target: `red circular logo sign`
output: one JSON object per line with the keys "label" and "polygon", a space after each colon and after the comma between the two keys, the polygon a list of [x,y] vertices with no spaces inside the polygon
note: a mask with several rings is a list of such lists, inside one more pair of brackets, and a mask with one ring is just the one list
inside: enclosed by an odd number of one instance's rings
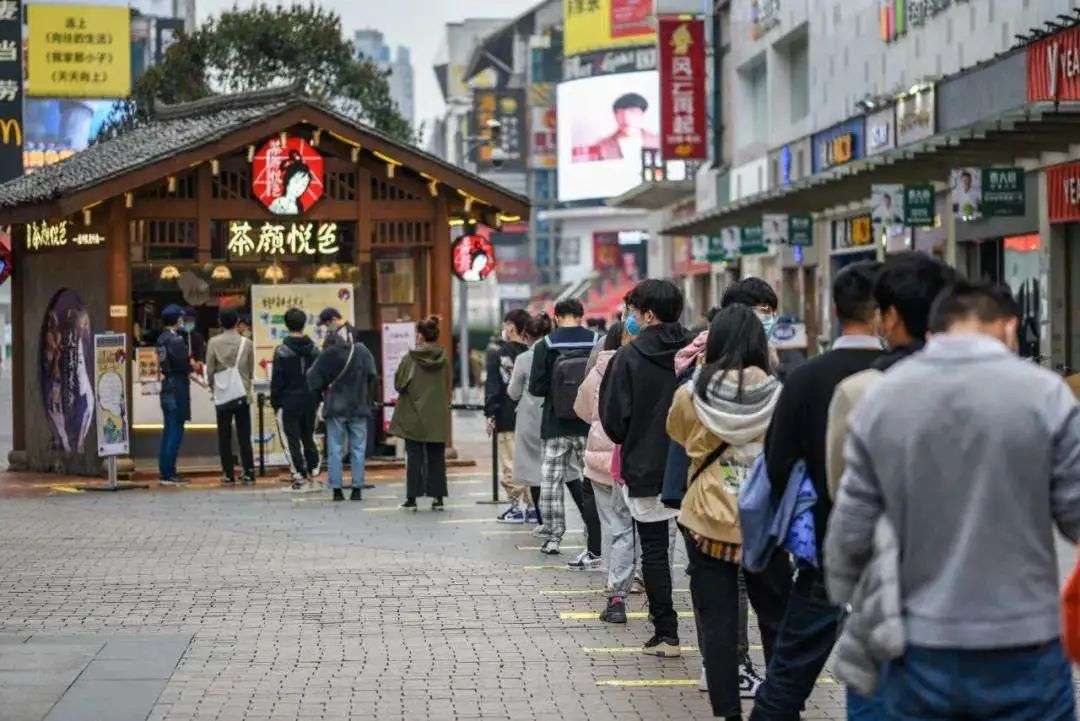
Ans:
{"label": "red circular logo sign", "polygon": [[284,144],[278,135],[261,147],[253,157],[252,168],[252,186],[255,196],[274,214],[288,216],[298,215],[306,211],[323,196],[324,188],[324,159],[305,139],[293,136],[286,136]]}
{"label": "red circular logo sign", "polygon": [[495,268],[496,263],[494,246],[488,238],[478,234],[463,235],[453,244],[452,251],[453,272],[460,279],[464,281],[478,281],[487,278]]}

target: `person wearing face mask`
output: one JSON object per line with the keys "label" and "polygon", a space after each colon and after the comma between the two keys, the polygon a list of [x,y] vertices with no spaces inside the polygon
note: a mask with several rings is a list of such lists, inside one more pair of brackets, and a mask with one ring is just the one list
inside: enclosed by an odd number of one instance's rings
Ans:
{"label": "person wearing face mask", "polygon": [[903,721],[934,718],[1000,719],[1014,717],[1056,721],[1076,718],[1071,669],[1063,654],[1054,527],[1074,543],[1080,540],[1080,408],[1064,381],[1051,371],[1020,359],[1014,351],[1020,310],[1007,288],[959,281],[941,293],[932,305],[926,349],[893,366],[855,407],[845,448],[846,466],[828,528],[824,565],[860,576],[873,556],[873,536],[880,518],[887,518],[895,530],[899,550],[897,585],[904,646],[903,656],[885,666],[879,687],[887,718]]}
{"label": "person wearing face mask", "polygon": [[488,434],[496,434],[501,485],[509,501],[509,507],[495,519],[502,523],[525,523],[527,515],[533,506],[528,485],[517,481],[513,477],[515,441],[514,437],[517,403],[508,395],[507,391],[517,356],[529,349],[524,341],[526,326],[530,319],[528,312],[522,309],[516,309],[507,313],[504,319],[501,339],[487,354],[486,360],[485,397],[485,412]]}
{"label": "person wearing face mask", "polygon": [[185,307],[184,314],[180,329],[182,336],[188,344],[189,352],[191,359],[200,365],[205,362],[207,350],[207,341],[201,332],[197,330],[196,322],[197,320],[197,315],[193,307]]}

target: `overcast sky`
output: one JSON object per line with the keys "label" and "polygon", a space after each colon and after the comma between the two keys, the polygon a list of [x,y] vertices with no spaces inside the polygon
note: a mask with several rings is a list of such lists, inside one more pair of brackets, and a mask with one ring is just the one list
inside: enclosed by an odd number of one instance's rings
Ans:
{"label": "overcast sky", "polygon": [[[534,5],[540,0],[316,0],[322,6],[336,10],[342,17],[344,29],[350,40],[355,29],[374,28],[383,32],[390,47],[405,45],[411,49],[415,76],[415,105],[417,122],[439,115],[444,107],[432,66],[433,60],[445,35],[444,28],[446,23],[472,17],[512,18]],[[200,22],[210,15],[237,5],[242,8],[257,4],[254,0],[196,0]]]}

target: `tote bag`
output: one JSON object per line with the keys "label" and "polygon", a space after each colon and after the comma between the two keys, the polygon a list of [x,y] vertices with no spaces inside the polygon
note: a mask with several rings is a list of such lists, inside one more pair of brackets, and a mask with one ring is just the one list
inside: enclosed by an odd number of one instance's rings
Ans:
{"label": "tote bag", "polygon": [[215,373],[213,381],[214,385],[214,402],[216,406],[220,407],[246,397],[247,393],[239,367],[245,348],[245,344],[249,341],[245,338],[241,338],[241,342],[237,352],[236,361],[232,367]]}

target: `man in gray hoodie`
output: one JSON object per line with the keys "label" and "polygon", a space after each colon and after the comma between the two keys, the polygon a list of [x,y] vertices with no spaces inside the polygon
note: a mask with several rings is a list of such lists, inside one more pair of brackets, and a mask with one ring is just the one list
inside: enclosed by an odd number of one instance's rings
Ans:
{"label": "man in gray hoodie", "polygon": [[857,569],[870,562],[874,525],[883,514],[895,527],[901,551],[899,586],[907,647],[904,657],[887,665],[881,685],[889,719],[1034,719],[1052,721],[1075,718],[1071,672],[1060,645],[1058,578],[1052,521],[1074,543],[1080,536],[1080,413],[1075,399],[1060,377],[1014,356],[1018,310],[1007,290],[959,282],[936,299],[930,318],[931,337],[924,351],[894,366],[856,407],[845,451],[846,468],[829,526],[830,547]]}

